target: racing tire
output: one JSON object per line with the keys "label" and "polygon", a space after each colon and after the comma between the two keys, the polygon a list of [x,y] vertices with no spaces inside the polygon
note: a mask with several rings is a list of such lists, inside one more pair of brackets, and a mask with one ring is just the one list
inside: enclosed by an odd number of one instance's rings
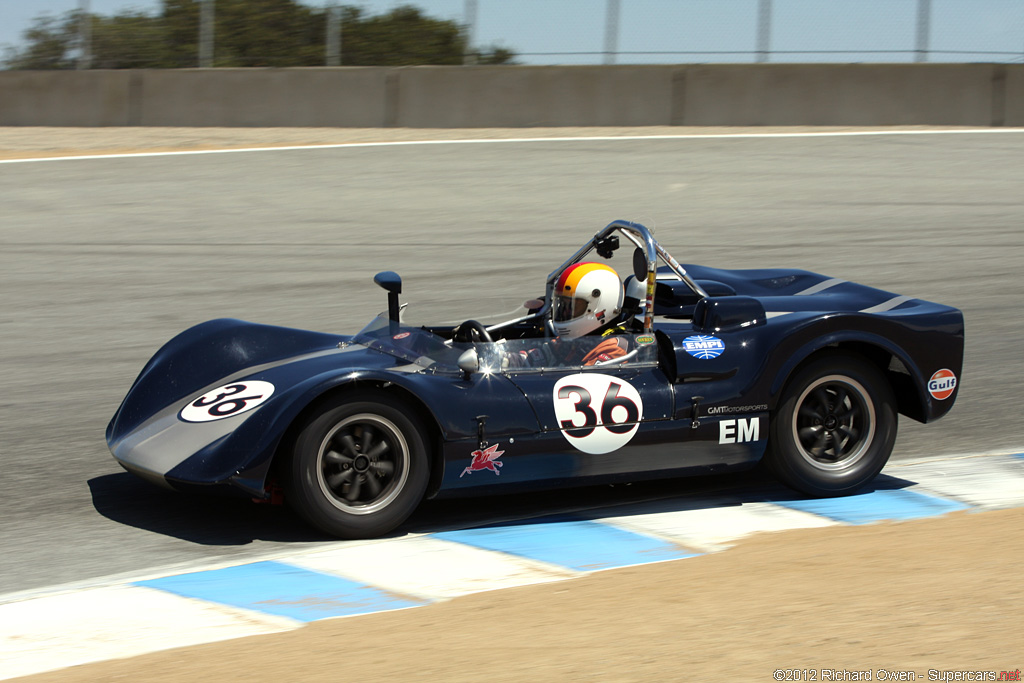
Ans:
{"label": "racing tire", "polygon": [[815,360],[799,370],[787,383],[770,427],[770,440],[765,462],[779,480],[795,490],[817,497],[829,497],[847,495],[866,485],[880,472],[890,457],[896,437],[898,419],[893,391],[879,369],[859,358],[846,355],[829,355]]}
{"label": "racing tire", "polygon": [[358,398],[334,403],[309,419],[296,438],[285,478],[285,500],[301,516],[318,529],[337,537],[351,539],[376,537],[387,533],[406,520],[423,498],[429,480],[429,463],[426,433],[412,409],[383,392],[364,392]]}

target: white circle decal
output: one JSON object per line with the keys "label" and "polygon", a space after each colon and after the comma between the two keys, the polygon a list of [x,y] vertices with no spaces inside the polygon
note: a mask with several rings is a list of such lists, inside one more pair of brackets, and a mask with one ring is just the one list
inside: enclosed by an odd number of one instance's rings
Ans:
{"label": "white circle decal", "polygon": [[555,385],[553,391],[554,412],[562,434],[578,450],[591,454],[602,454],[614,451],[628,443],[636,432],[643,414],[643,405],[641,397],[637,390],[627,382],[612,376],[594,373],[579,373],[562,378]]}
{"label": "white circle decal", "polygon": [[268,399],[274,393],[274,387],[271,383],[263,381],[246,381],[231,383],[209,391],[183,407],[179,414],[180,419],[187,422],[207,422],[227,418],[253,409]]}

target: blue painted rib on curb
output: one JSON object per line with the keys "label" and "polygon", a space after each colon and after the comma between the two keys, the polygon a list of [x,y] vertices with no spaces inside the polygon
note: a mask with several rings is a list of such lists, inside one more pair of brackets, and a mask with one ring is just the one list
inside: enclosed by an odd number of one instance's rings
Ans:
{"label": "blue painted rib on curb", "polygon": [[435,537],[493,551],[503,552],[581,571],[593,571],[691,557],[695,555],[659,539],[591,521],[541,519],[432,534]]}
{"label": "blue painted rib on curb", "polygon": [[969,509],[970,506],[956,501],[901,489],[882,489],[866,493],[852,495],[844,497],[787,501],[783,500],[771,501],[776,504],[798,510],[831,518],[849,524],[864,524],[887,520],[905,520],[937,516],[951,512]]}
{"label": "blue painted rib on curb", "polygon": [[393,595],[366,585],[273,561],[265,561],[238,566],[135,582],[135,585],[153,588],[179,595],[290,618],[298,621],[307,622],[333,617],[371,613],[419,606],[427,603]]}

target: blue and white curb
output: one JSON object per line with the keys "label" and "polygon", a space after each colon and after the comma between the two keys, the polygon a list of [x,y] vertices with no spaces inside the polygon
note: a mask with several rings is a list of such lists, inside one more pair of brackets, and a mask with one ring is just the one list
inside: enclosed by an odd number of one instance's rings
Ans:
{"label": "blue and white curb", "polygon": [[764,532],[933,517],[956,511],[1024,506],[1024,454],[959,457],[890,465],[871,491],[842,498],[809,500],[797,497],[781,488],[731,495],[644,502],[584,513],[490,524],[482,527],[378,541],[346,542],[274,559],[119,582],[110,585],[27,598],[0,595],[0,680],[78,665],[186,646],[295,629],[310,621],[411,608],[477,592],[570,579],[595,571],[679,559],[724,550],[743,537]]}

